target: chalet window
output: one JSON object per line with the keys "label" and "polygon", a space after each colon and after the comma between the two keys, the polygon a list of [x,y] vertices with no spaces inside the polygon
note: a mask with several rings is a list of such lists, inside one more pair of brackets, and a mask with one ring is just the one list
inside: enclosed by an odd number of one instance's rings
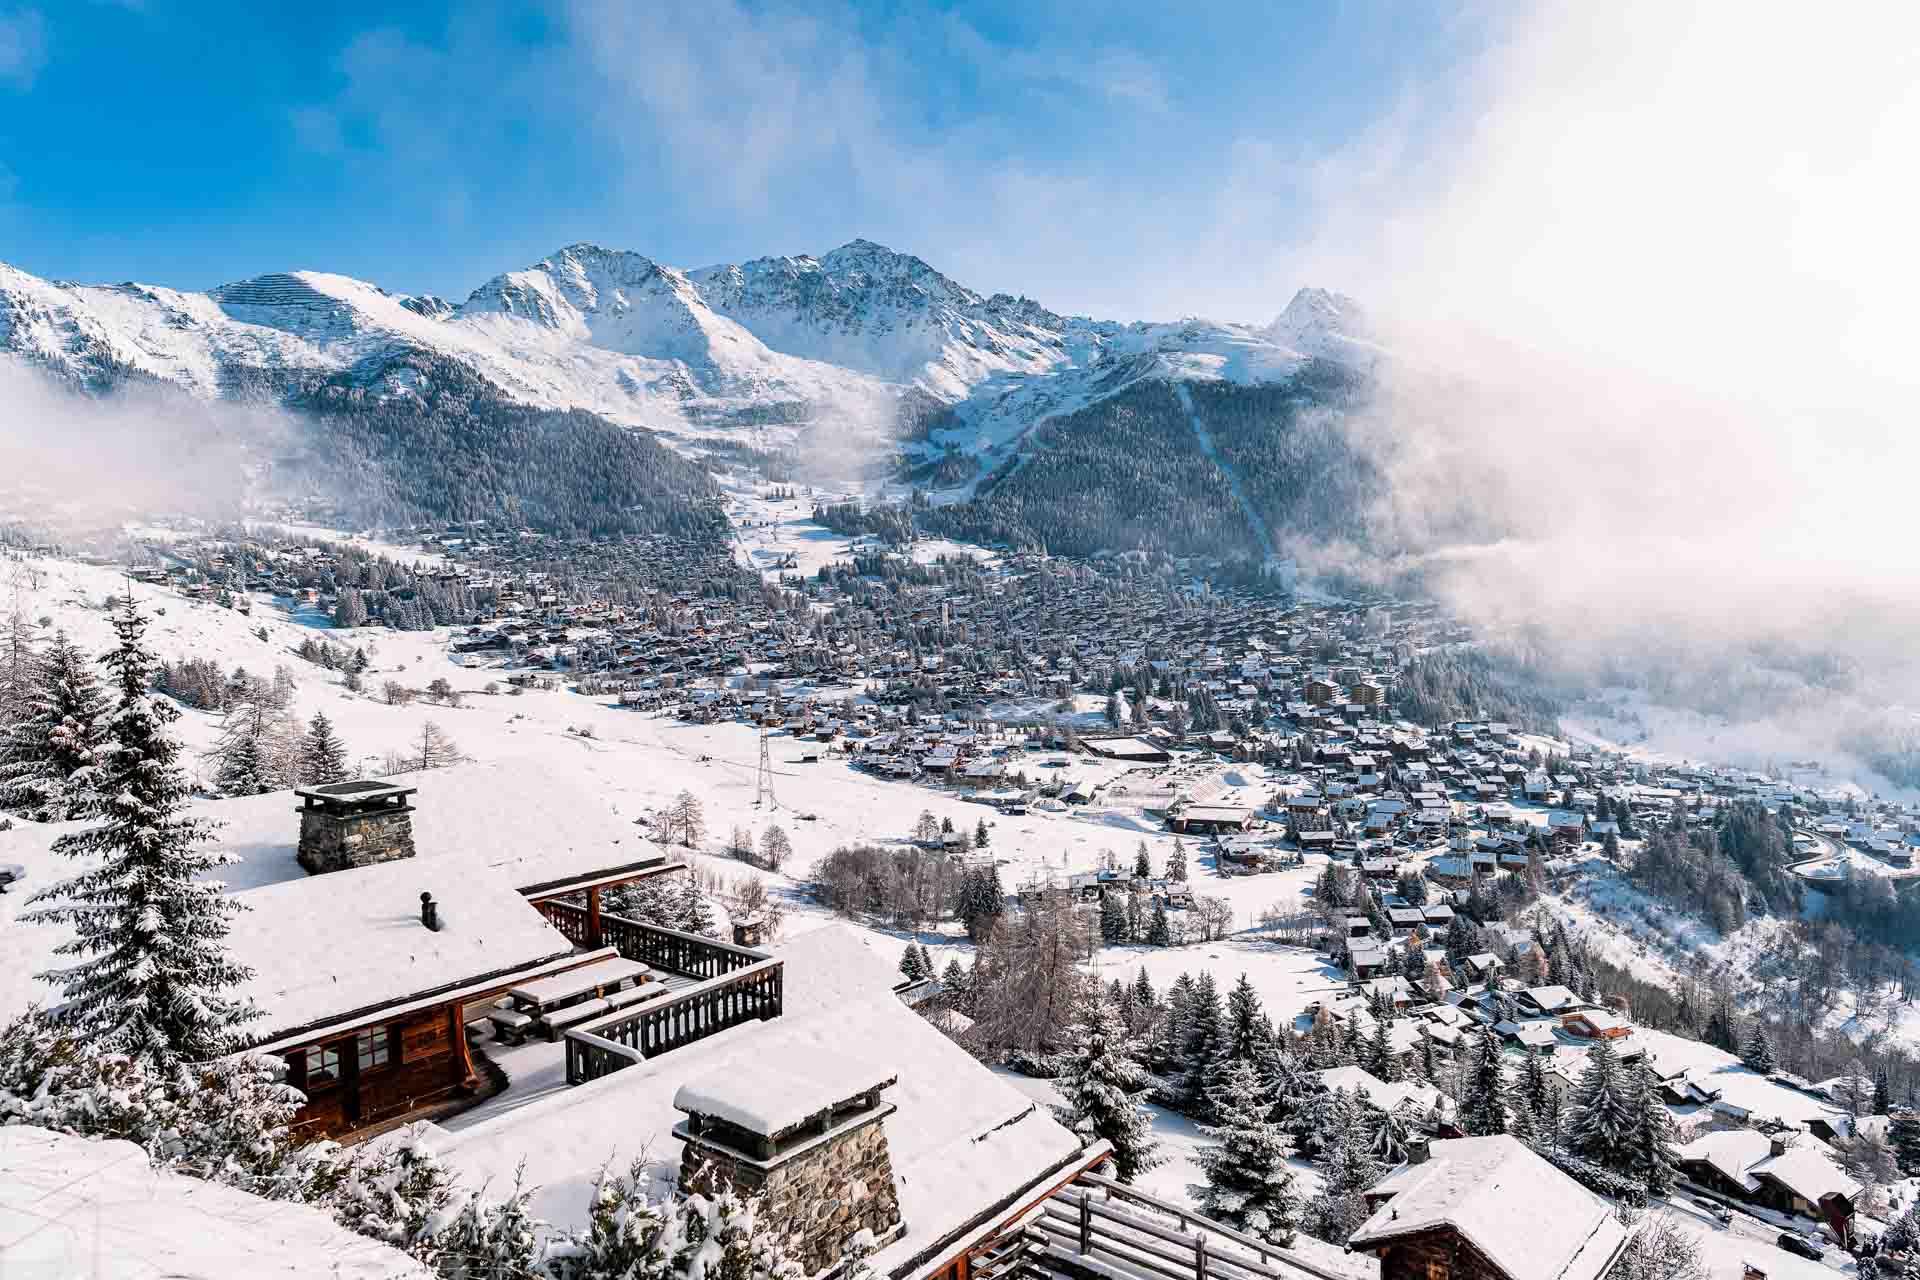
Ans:
{"label": "chalet window", "polygon": [[362,1073],[385,1065],[391,1060],[391,1030],[385,1026],[359,1032],[356,1038],[356,1048],[358,1060],[358,1069]]}
{"label": "chalet window", "polygon": [[331,1085],[339,1079],[341,1064],[340,1048],[336,1045],[308,1047],[305,1051],[305,1086],[309,1089]]}

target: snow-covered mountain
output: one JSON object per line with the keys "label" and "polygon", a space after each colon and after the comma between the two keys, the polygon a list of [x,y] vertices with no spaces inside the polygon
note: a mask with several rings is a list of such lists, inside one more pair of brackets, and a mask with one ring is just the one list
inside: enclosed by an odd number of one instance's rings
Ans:
{"label": "snow-covered mountain", "polygon": [[409,354],[463,365],[509,402],[554,409],[585,409],[617,422],[695,436],[733,421],[800,421],[824,411],[862,419],[888,418],[909,388],[917,405],[964,406],[955,423],[988,422],[996,439],[1019,433],[1035,419],[1144,376],[1260,382],[1287,378],[1309,357],[1340,359],[1351,354],[1357,307],[1336,295],[1304,290],[1268,329],[1200,321],[1129,325],[1060,316],[1028,298],[976,293],[913,256],[859,239],[821,256],[771,257],[686,272],[635,253],[580,244],[486,282],[457,307],[437,297],[411,297],[347,277],[308,270],[270,274],[197,293],[139,284],[87,285],[47,281],[0,263],[0,350],[92,388],[134,377],[174,384],[202,397],[299,395],[322,383],[346,382],[380,397],[422,394]]}

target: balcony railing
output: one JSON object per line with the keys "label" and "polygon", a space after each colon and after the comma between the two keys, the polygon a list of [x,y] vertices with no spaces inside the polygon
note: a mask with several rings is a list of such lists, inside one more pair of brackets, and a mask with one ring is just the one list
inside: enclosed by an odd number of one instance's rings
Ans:
{"label": "balcony railing", "polygon": [[765,953],[700,935],[604,913],[599,916],[599,938],[593,937],[588,909],[552,898],[535,904],[551,923],[575,945],[584,947],[615,946],[621,955],[666,972],[705,980],[749,967],[768,959]]}
{"label": "balcony railing", "polygon": [[570,1085],[583,1083],[750,1021],[775,1018],[782,1012],[784,976],[782,960],[765,956],[754,963],[641,1004],[603,1016],[565,1033],[567,1078]]}
{"label": "balcony railing", "polygon": [[570,1085],[592,1080],[746,1022],[779,1017],[783,1009],[784,962],[763,952],[696,934],[602,913],[596,938],[587,909],[555,899],[535,904],[563,935],[579,946],[614,946],[622,956],[651,966],[662,979],[669,974],[699,981],[570,1028],[565,1035],[567,1078]]}

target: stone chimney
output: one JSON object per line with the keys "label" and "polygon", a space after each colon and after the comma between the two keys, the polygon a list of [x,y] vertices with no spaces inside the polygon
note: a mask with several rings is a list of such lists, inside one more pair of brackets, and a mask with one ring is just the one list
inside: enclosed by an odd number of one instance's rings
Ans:
{"label": "stone chimney", "polygon": [[1406,1162],[1411,1165],[1424,1164],[1430,1157],[1430,1141],[1424,1137],[1410,1138],[1406,1146]]}
{"label": "stone chimney", "polygon": [[1783,1134],[1776,1133],[1770,1137],[1769,1143],[1770,1151],[1770,1156],[1777,1157],[1785,1154],[1789,1148],[1789,1142]]}
{"label": "stone chimney", "polygon": [[410,816],[414,809],[407,800],[418,789],[372,780],[333,783],[294,791],[302,801],[298,861],[312,875],[412,857],[415,853]]}
{"label": "stone chimney", "polygon": [[684,1142],[680,1178],[682,1190],[695,1191],[729,1185],[744,1195],[763,1197],[761,1218],[787,1257],[810,1277],[837,1267],[864,1233],[868,1247],[883,1246],[904,1230],[883,1122],[896,1108],[880,1095],[898,1079],[874,1064],[818,1053],[799,1063],[731,1066],[726,1073],[680,1086],[673,1105],[688,1116],[673,1132]]}

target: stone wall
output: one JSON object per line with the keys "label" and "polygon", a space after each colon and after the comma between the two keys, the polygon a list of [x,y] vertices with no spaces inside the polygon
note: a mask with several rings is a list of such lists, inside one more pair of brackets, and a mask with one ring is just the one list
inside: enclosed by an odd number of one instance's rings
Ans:
{"label": "stone wall", "polygon": [[341,815],[319,806],[302,809],[298,859],[311,875],[412,857],[415,853],[409,808],[396,808]]}
{"label": "stone wall", "polygon": [[881,1115],[763,1165],[694,1136],[685,1138],[680,1185],[693,1191],[719,1182],[732,1185],[743,1194],[765,1196],[760,1216],[785,1254],[810,1276],[839,1264],[855,1234],[870,1230],[877,1245],[891,1239],[901,1226],[901,1215]]}

